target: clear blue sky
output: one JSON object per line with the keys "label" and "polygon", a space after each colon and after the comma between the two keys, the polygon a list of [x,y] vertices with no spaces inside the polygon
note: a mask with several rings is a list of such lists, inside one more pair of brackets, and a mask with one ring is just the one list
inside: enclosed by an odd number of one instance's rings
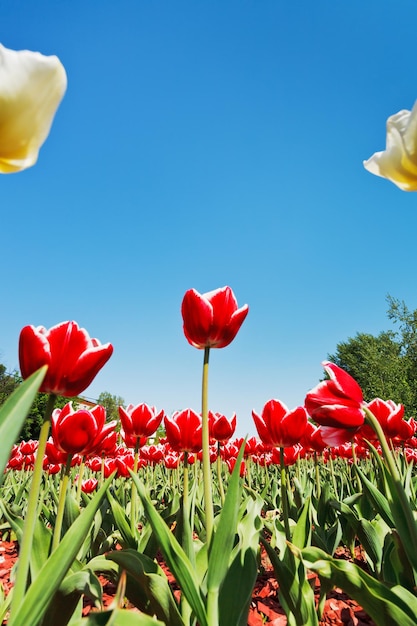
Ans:
{"label": "clear blue sky", "polygon": [[199,410],[202,355],[183,338],[180,306],[184,292],[192,286],[202,293],[227,284],[233,288],[240,304],[248,303],[251,311],[235,341],[227,348],[211,352],[210,407],[227,415],[237,412],[240,434],[255,434],[250,410],[260,411],[267,400],[278,397],[292,409],[322,377],[321,361],[342,341],[360,331],[376,334],[390,327],[385,298],[388,293],[417,309],[417,195],[402,192],[392,184],[365,171],[361,162],[385,146],[385,118],[401,109],[411,109],[417,97],[416,33],[417,7],[415,0],[285,1],[213,0],[89,0],[1,0],[0,5],[0,40],[6,47],[59,55],[68,73],[68,89],[36,166],[24,173],[1,176],[1,252],[3,272],[0,359],[10,370],[18,366],[17,343],[21,327],[27,324],[50,326],[72,318],[103,342],[112,341],[115,354],[85,394],[94,398],[106,390],[134,404],[145,401],[169,412],[188,407]]}

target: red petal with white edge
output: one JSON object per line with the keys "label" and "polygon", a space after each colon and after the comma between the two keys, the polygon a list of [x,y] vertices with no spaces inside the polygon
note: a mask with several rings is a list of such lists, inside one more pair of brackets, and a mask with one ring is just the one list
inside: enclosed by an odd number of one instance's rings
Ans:
{"label": "red petal with white edge", "polygon": [[336,392],[335,385],[332,380],[326,380],[321,382],[307,394],[305,401],[305,406],[309,414],[312,415],[315,410],[323,406],[331,405],[335,404],[353,408],[359,408],[361,404]]}
{"label": "red petal with white edge", "polygon": [[248,305],[244,305],[233,314],[231,319],[228,325],[224,330],[222,334],[222,340],[216,347],[220,348],[225,347],[230,344],[237,334],[246,317],[248,313],[249,309]]}
{"label": "red petal with white edge", "polygon": [[359,403],[363,403],[363,393],[358,383],[344,370],[335,364],[325,361],[321,364],[335,385],[335,389],[343,395]]}
{"label": "red petal with white edge", "polygon": [[113,352],[113,346],[110,344],[105,344],[98,347],[91,348],[82,354],[78,360],[76,366],[69,376],[64,381],[65,395],[69,397],[77,396],[89,386],[100,370],[109,359]]}
{"label": "red petal with white edge", "polygon": [[260,438],[263,443],[269,445],[273,445],[273,441],[271,439],[270,432],[261,416],[260,416],[254,411],[252,411],[252,415],[258,434]]}
{"label": "red petal with white edge", "polygon": [[19,358],[20,368],[23,379],[27,378],[45,364],[49,366],[51,359],[50,348],[48,340],[45,335],[46,331],[44,327],[25,326],[21,331],[19,341]]}
{"label": "red petal with white edge", "polygon": [[212,331],[211,333],[214,340],[222,337],[223,332],[230,322],[233,314],[238,309],[238,304],[231,287],[224,287],[213,291],[203,294],[203,298],[210,302],[213,310]]}
{"label": "red petal with white edge", "polygon": [[338,446],[352,440],[354,436],[358,429],[351,429],[321,426],[319,429],[320,435],[323,441],[327,446],[332,447]]}
{"label": "red petal with white edge", "polygon": [[190,289],[185,294],[182,302],[181,311],[184,323],[183,326],[184,334],[191,345],[198,348],[204,348],[207,343],[213,319],[213,308],[207,299],[194,289]]}
{"label": "red petal with white edge", "polygon": [[[313,420],[319,425],[350,429],[351,428],[359,428],[364,422],[364,413],[362,409],[339,404],[340,405],[334,404],[330,405],[324,405],[315,409],[311,412],[309,412]],[[307,404],[306,407],[308,411]]]}

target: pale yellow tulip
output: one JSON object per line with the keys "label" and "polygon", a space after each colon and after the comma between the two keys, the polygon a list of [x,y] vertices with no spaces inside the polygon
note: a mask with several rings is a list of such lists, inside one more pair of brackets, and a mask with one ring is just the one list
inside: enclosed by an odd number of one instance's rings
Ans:
{"label": "pale yellow tulip", "polygon": [[67,80],[64,67],[56,56],[45,56],[37,52],[9,50],[0,44],[0,173],[11,173],[21,171],[36,164],[40,148],[48,136],[54,116],[66,90]]}
{"label": "pale yellow tulip", "polygon": [[417,191],[417,100],[412,110],[402,110],[388,118],[387,123],[386,151],[377,152],[364,162],[364,167],[373,174],[386,178],[405,191]]}

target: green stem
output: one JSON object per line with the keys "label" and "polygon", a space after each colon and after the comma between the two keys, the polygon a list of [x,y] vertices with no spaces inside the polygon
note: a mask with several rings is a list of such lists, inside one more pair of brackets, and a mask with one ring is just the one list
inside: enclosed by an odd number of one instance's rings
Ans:
{"label": "green stem", "polygon": [[289,519],[288,503],[287,492],[287,477],[285,463],[284,448],[280,446],[280,460],[281,482],[281,502],[283,517],[285,532],[287,541],[291,541],[291,536],[290,532]]}
{"label": "green stem", "polygon": [[319,465],[316,451],[314,451],[314,462],[315,470],[316,484],[317,498],[319,501],[321,494],[321,487],[320,476]]}
{"label": "green stem", "polygon": [[61,480],[59,498],[52,543],[52,553],[57,548],[60,542],[61,538],[61,534],[64,514],[65,508],[66,496],[69,479],[70,470],[71,468],[72,454],[70,454],[67,459],[63,475]]}
{"label": "green stem", "polygon": [[82,483],[85,466],[85,457],[83,457],[80,465],[78,478],[77,485],[76,500],[79,505],[81,497]]}
{"label": "green stem", "polygon": [[[131,508],[130,512],[131,530],[133,536],[136,536],[137,531],[136,520],[136,503],[137,495],[136,484],[132,479],[131,486]],[[136,476],[137,473],[139,453],[139,444],[140,440],[139,437],[136,440],[134,455],[134,462],[133,471]]]}
{"label": "green stem", "polygon": [[186,451],[184,452],[183,475],[183,505],[185,513],[188,515],[189,491],[189,473],[188,456],[188,452]]}
{"label": "green stem", "polygon": [[38,446],[29,495],[28,503],[23,530],[19,554],[19,559],[16,578],[11,605],[10,626],[13,624],[14,618],[20,607],[24,597],[27,583],[34,531],[37,517],[38,502],[43,470],[43,461],[50,428],[52,412],[55,404],[56,398],[56,394],[50,394],[45,411],[44,420],[41,428]]}
{"label": "green stem", "polygon": [[224,504],[225,496],[223,485],[222,473],[222,469],[221,448],[220,443],[218,443],[217,452],[217,458],[216,463],[217,471],[218,485],[221,502],[222,506]]}
{"label": "green stem", "polygon": [[202,383],[202,432],[203,472],[204,495],[205,509],[206,529],[207,543],[210,544],[213,531],[214,521],[214,516],[212,494],[211,469],[210,460],[209,437],[208,408],[208,374],[209,356],[210,348],[206,347],[204,351],[204,357]]}
{"label": "green stem", "polygon": [[394,485],[401,507],[403,515],[406,521],[408,531],[411,543],[409,547],[411,550],[415,550],[417,545],[417,526],[409,499],[406,494],[394,457],[391,451],[380,423],[370,410],[365,405],[364,409],[365,413],[365,420],[373,429],[376,433],[380,443],[384,459],[388,467],[389,472],[393,480]]}
{"label": "green stem", "polygon": [[331,454],[331,450],[329,453],[329,458],[328,456],[330,468],[332,481],[334,493],[335,497],[338,498],[338,492],[334,467],[333,460]]}

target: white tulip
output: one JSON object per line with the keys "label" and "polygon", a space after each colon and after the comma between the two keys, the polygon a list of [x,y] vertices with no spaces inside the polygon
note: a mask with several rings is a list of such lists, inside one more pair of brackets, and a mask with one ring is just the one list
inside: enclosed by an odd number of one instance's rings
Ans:
{"label": "white tulip", "polygon": [[0,44],[0,173],[11,173],[23,170],[35,164],[37,160],[40,148],[48,136],[53,119],[67,86],[67,79],[64,67],[56,56],[45,56],[37,52],[9,50]]}
{"label": "white tulip", "polygon": [[388,118],[387,123],[386,149],[373,155],[363,163],[365,168],[373,174],[386,178],[405,191],[417,191],[417,100],[412,110],[402,110]]}

